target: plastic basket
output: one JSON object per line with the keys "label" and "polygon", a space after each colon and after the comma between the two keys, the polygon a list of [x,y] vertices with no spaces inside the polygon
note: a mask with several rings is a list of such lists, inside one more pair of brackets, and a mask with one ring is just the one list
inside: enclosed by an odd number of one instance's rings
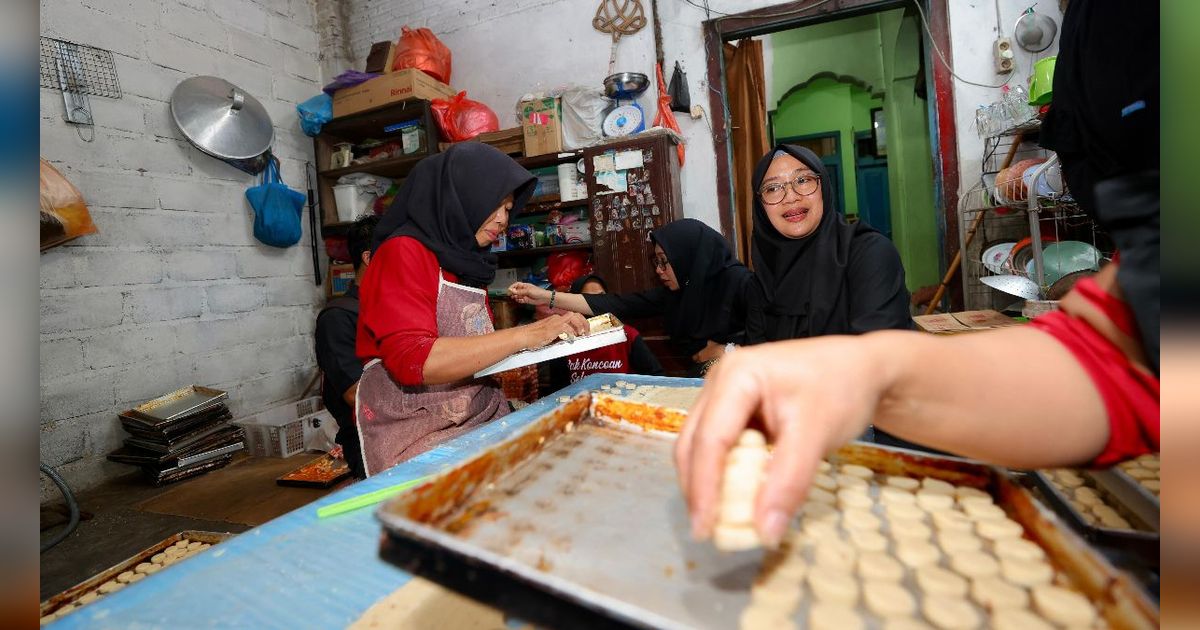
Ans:
{"label": "plastic basket", "polygon": [[289,457],[305,450],[306,418],[324,409],[320,397],[310,397],[296,402],[279,405],[248,417],[235,420],[233,424],[242,427],[245,433],[246,449],[248,453],[255,456],[272,457]]}

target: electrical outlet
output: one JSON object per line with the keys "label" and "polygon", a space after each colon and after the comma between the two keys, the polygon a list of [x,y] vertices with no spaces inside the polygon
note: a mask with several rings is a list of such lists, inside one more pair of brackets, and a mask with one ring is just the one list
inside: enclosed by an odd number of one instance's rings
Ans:
{"label": "electrical outlet", "polygon": [[1013,59],[1014,55],[1011,40],[1006,37],[1001,37],[996,39],[993,46],[994,65],[996,73],[1001,74],[1012,72],[1013,68]]}

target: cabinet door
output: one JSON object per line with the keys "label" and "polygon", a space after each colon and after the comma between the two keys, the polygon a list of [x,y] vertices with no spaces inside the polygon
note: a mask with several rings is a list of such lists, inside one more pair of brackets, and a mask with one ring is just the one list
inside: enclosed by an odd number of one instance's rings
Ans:
{"label": "cabinet door", "polygon": [[[585,150],[584,155],[586,177],[590,202],[590,223],[596,272],[607,280],[611,293],[629,293],[660,286],[652,263],[653,247],[649,232],[681,217],[682,196],[680,188],[678,156],[673,142],[668,136],[654,135]],[[641,165],[597,174],[597,165],[626,166],[625,160],[637,161],[636,153],[640,153]]]}

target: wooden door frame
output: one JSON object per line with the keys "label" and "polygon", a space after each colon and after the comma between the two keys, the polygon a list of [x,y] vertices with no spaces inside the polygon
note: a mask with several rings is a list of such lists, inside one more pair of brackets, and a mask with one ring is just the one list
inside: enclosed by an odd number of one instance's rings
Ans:
{"label": "wooden door frame", "polygon": [[[718,212],[722,234],[732,243],[737,243],[734,233],[736,221],[733,199],[732,146],[730,142],[723,47],[726,42],[906,6],[910,0],[834,0],[814,6],[812,0],[800,0],[703,21],[710,112],[720,112],[711,117],[716,166]],[[954,80],[946,66],[936,58],[931,43],[944,53],[948,62],[952,64],[947,0],[921,0],[929,21],[929,32],[933,39],[924,46],[926,73],[934,95],[934,118],[930,133],[937,140],[933,155],[935,203],[940,210],[938,224],[942,246],[940,269],[944,269],[960,248],[957,210],[959,182],[959,166],[954,106]],[[963,302],[961,282],[952,282],[947,289],[952,309],[961,309]],[[921,28],[921,37],[926,38],[925,29]]]}

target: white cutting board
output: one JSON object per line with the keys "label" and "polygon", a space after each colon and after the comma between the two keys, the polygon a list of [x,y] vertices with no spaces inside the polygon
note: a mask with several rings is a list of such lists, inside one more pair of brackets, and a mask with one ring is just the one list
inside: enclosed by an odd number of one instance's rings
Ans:
{"label": "white cutting board", "polygon": [[475,377],[485,376],[511,369],[539,363],[548,360],[567,356],[581,352],[625,342],[627,338],[623,325],[618,327],[578,337],[572,341],[559,341],[535,350],[526,350],[515,353],[498,362],[475,373]]}

